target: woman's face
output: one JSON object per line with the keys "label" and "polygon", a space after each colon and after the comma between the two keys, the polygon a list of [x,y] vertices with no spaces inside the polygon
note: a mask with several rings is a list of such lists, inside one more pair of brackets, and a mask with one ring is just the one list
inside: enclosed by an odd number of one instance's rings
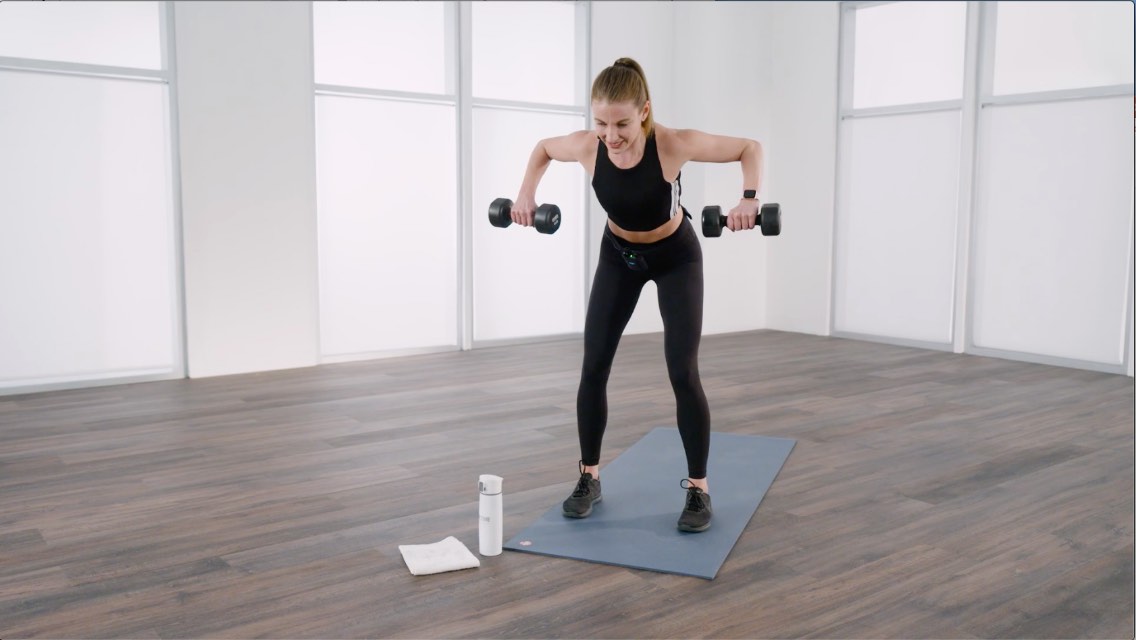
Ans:
{"label": "woman's face", "polygon": [[642,124],[646,119],[649,108],[649,101],[640,110],[631,102],[614,103],[602,102],[592,102],[592,109],[595,122],[597,136],[604,142],[610,153],[624,153],[635,145],[642,134]]}

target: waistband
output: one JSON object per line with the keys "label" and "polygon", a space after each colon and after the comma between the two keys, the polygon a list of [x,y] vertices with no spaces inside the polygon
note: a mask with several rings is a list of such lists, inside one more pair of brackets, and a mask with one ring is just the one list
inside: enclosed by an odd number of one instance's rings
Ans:
{"label": "waistband", "polygon": [[619,251],[630,249],[646,253],[666,248],[681,241],[683,236],[691,226],[689,214],[687,214],[678,228],[670,235],[653,243],[640,243],[630,242],[615,235],[605,222],[603,236]]}

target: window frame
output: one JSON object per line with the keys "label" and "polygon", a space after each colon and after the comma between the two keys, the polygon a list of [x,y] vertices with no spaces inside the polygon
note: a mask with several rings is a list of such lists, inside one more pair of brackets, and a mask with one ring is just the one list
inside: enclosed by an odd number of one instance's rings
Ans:
{"label": "window frame", "polygon": [[[458,185],[456,206],[458,242],[457,305],[458,312],[455,321],[456,348],[463,351],[486,346],[540,342],[561,337],[556,335],[488,341],[474,340],[473,230],[470,223],[478,206],[472,202],[473,184],[473,113],[476,108],[581,116],[586,123],[591,116],[589,103],[591,51],[591,1],[575,2],[575,82],[579,104],[573,105],[480,98],[472,96],[473,7],[469,1],[444,0],[446,81],[444,93],[427,93],[340,86],[313,82],[313,100],[318,96],[347,96],[369,99],[455,106],[458,147],[456,171]],[[454,346],[440,346],[361,355],[357,359],[455,350]],[[584,259],[583,288],[582,294],[585,301],[590,293],[590,265]],[[584,198],[583,228],[591,229],[590,199]],[[585,232],[582,248],[585,256],[590,255],[590,239]],[[314,29],[314,5],[309,2],[309,8]],[[348,355],[334,360],[352,359]],[[331,362],[321,354],[321,361]]]}
{"label": "window frame", "polygon": [[0,56],[0,70],[26,73],[62,75],[98,79],[109,79],[165,85],[167,133],[166,145],[169,152],[166,179],[169,191],[173,246],[170,258],[173,262],[173,311],[173,362],[169,370],[164,372],[105,371],[68,374],[57,381],[0,386],[0,396],[60,390],[187,378],[188,346],[186,336],[186,313],[182,210],[178,100],[176,49],[173,45],[175,36],[175,9],[173,0],[158,1],[160,69],[89,64],[55,60]]}
{"label": "window frame", "polygon": [[[840,3],[838,58],[837,151],[835,217],[830,252],[828,332],[833,336],[899,345],[1069,367],[1109,373],[1127,374],[1132,346],[1133,286],[1133,256],[1130,248],[1123,359],[1120,365],[976,346],[974,340],[976,274],[973,265],[977,241],[974,229],[979,207],[983,159],[982,134],[986,111],[1000,106],[1042,104],[1063,101],[1076,101],[1133,95],[1134,84],[1125,84],[1000,95],[994,95],[994,59],[998,2],[968,1],[964,53],[964,85],[962,99],[868,108],[853,108],[855,17],[857,10],[911,0],[848,0]],[[861,334],[837,330],[837,276],[839,243],[837,238],[842,211],[846,211],[849,185],[844,175],[849,165],[850,153],[843,141],[846,134],[845,122],[859,118],[928,113],[951,110],[961,111],[961,135],[958,212],[955,246],[955,274],[950,343],[925,342],[885,336]]]}

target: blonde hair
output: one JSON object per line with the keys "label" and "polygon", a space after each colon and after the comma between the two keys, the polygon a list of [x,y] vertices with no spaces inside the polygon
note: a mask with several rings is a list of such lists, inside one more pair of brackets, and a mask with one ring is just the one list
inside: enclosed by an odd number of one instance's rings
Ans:
{"label": "blonde hair", "polygon": [[[640,65],[633,59],[624,57],[617,60],[610,66],[601,71],[593,82],[591,96],[592,101],[606,102],[610,104],[632,102],[640,111],[650,98],[646,77]],[[642,124],[643,133],[648,136],[652,134],[654,126],[652,108]]]}

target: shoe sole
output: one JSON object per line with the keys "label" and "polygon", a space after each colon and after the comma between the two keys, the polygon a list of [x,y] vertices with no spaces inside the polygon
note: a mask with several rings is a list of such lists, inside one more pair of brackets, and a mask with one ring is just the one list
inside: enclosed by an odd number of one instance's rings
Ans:
{"label": "shoe sole", "polygon": [[709,522],[704,525],[700,527],[694,527],[687,525],[679,524],[677,526],[680,531],[691,532],[701,532],[706,530],[710,528],[711,524]]}
{"label": "shoe sole", "polygon": [[587,510],[587,511],[581,513],[577,513],[566,511],[562,511],[562,513],[565,517],[574,518],[585,518],[591,515],[594,505],[602,501],[602,496],[593,501]]}

